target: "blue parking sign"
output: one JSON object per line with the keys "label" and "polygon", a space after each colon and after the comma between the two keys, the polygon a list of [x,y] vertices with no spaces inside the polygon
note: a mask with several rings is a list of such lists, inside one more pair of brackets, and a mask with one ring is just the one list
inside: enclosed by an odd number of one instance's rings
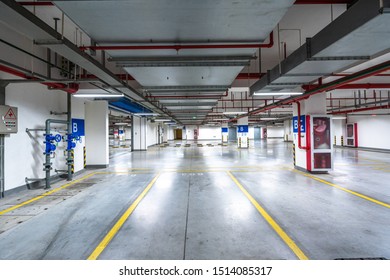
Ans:
{"label": "blue parking sign", "polygon": [[[300,117],[301,130],[300,128],[301,133],[305,133],[306,131],[306,124],[305,119],[306,119],[305,115],[303,115],[301,116]],[[299,117],[295,116],[293,118],[293,131],[294,133],[298,133],[298,118]]]}

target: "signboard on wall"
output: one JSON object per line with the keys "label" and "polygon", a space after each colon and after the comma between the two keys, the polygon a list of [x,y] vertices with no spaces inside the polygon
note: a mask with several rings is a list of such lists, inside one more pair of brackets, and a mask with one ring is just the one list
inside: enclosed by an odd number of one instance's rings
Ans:
{"label": "signboard on wall", "polygon": [[18,131],[18,120],[17,115],[18,117],[18,111],[16,107],[12,107],[4,105],[1,105],[0,108],[1,121],[0,122],[0,134],[4,134],[17,133]]}
{"label": "signboard on wall", "polygon": [[222,129],[222,133],[228,133],[228,128],[227,127],[223,127]]}
{"label": "signboard on wall", "polygon": [[238,125],[237,128],[237,132],[240,133],[248,133],[249,131],[248,125]]}
{"label": "signboard on wall", "polygon": [[[302,115],[301,117],[300,115],[301,132],[301,133],[305,133],[306,131],[306,119],[305,115]],[[298,118],[299,117],[295,116],[293,118],[293,133],[298,133]]]}
{"label": "signboard on wall", "polygon": [[84,119],[72,119],[72,133],[77,136],[85,136],[85,123]]}

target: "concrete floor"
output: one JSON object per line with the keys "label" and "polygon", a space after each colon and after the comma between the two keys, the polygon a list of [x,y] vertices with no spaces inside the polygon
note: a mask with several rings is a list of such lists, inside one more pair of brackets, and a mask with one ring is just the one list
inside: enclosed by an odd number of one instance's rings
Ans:
{"label": "concrete floor", "polygon": [[[93,170],[78,176],[79,180],[58,189],[66,181],[54,185],[55,191],[25,205],[18,204],[45,192],[41,190],[28,191],[8,196],[0,201],[0,259],[87,259],[106,236],[111,234],[111,239],[98,254],[97,259],[300,259],[291,241],[308,259],[364,258],[390,258],[390,154],[348,149],[335,149],[335,170],[326,175],[311,175],[293,170],[291,143],[285,143],[281,140],[256,141],[249,150],[238,150],[233,143],[224,148],[216,142],[203,141],[203,148],[192,142],[190,147],[175,147],[174,142],[168,147],[153,146],[146,152],[124,152],[113,154],[109,169]],[[123,224],[113,235],[110,231],[130,206],[134,204],[147,186],[151,188],[128,218],[122,218]],[[239,185],[258,203],[258,209],[248,198]],[[159,175],[155,183],[150,183]]]}

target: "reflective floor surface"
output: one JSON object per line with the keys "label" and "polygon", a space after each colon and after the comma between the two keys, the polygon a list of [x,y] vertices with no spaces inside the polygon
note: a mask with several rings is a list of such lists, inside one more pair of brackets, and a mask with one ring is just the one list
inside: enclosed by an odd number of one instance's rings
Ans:
{"label": "reflective floor surface", "polygon": [[76,177],[74,181],[57,183],[49,193],[42,190],[28,191],[8,196],[0,201],[0,259],[277,259],[390,258],[390,154],[336,147],[334,155],[334,170],[328,174],[315,175],[301,172],[294,169],[292,157],[292,144],[277,140],[251,142],[251,148],[244,150],[239,150],[233,142],[225,147],[214,141],[192,142],[171,142],[169,146],[164,145],[151,147],[145,152],[133,152],[123,151],[112,154],[109,168],[88,171]]}

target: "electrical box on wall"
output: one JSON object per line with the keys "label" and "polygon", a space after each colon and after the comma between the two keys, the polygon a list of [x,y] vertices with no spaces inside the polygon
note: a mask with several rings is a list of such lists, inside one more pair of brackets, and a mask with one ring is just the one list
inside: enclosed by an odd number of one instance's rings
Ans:
{"label": "electrical box on wall", "polygon": [[0,125],[0,134],[6,134],[17,133],[18,131],[18,111],[16,107],[13,107],[5,105],[0,105],[0,114],[1,118]]}
{"label": "electrical box on wall", "polygon": [[357,123],[350,123],[346,124],[346,130],[347,134],[346,141],[346,146],[351,147],[358,147],[358,136]]}

